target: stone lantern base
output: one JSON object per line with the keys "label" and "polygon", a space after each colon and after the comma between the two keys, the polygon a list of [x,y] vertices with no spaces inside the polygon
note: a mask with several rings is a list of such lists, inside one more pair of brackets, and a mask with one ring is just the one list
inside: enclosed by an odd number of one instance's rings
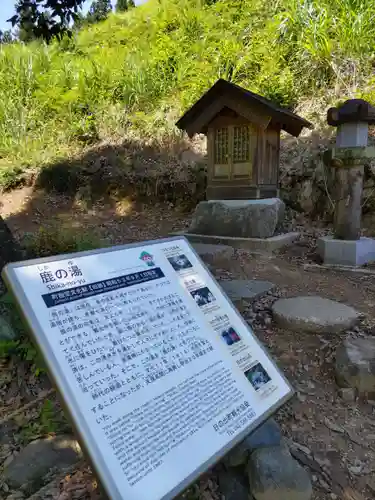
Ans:
{"label": "stone lantern base", "polygon": [[318,253],[323,260],[324,264],[350,266],[360,266],[375,261],[375,239],[363,237],[358,240],[351,241],[349,240],[340,240],[327,236],[318,239],[317,246]]}

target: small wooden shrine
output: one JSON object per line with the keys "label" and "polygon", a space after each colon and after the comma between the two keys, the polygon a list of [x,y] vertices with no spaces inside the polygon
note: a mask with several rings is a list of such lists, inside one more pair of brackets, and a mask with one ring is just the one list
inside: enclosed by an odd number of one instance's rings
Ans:
{"label": "small wooden shrine", "polygon": [[207,192],[207,200],[228,199],[244,199],[267,198],[279,196],[279,172],[280,134],[282,129],[297,138],[304,127],[313,128],[311,123],[288,110],[279,107],[269,100],[220,78],[183,116],[175,125],[192,137],[196,134],[207,134],[208,165]]}

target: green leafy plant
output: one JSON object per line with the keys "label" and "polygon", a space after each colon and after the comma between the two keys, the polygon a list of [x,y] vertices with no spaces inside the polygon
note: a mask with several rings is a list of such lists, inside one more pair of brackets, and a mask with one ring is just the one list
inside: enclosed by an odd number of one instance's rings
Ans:
{"label": "green leafy plant", "polygon": [[42,228],[36,233],[26,235],[22,241],[28,255],[32,258],[49,256],[67,253],[71,253],[89,250],[102,247],[103,243],[94,235],[81,230],[75,230],[53,226],[52,227]]}
{"label": "green leafy plant", "polygon": [[36,419],[22,426],[20,434],[20,439],[22,443],[27,443],[40,436],[43,436],[49,434],[55,434],[67,431],[70,427],[60,407],[56,405],[56,403],[48,399],[46,399],[43,404]]}
{"label": "green leafy plant", "polygon": [[12,341],[0,341],[0,359],[8,359],[12,357],[18,359],[30,362],[31,368],[36,376],[46,372],[45,366],[43,360],[38,351],[35,347],[26,336],[20,339]]}
{"label": "green leafy plant", "polygon": [[16,354],[19,343],[18,341],[8,340],[3,340],[5,341],[0,341],[0,360],[9,358],[13,353]]}

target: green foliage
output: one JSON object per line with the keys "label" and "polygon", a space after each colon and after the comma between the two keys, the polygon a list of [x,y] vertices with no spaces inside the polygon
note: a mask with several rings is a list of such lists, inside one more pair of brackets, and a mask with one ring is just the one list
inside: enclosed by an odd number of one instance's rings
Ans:
{"label": "green foliage", "polygon": [[37,377],[38,376],[46,371],[44,363],[42,358],[38,351],[26,336],[19,340],[9,341],[0,341],[0,359],[10,359],[11,357],[17,359],[30,362],[31,368]]}
{"label": "green foliage", "polygon": [[19,337],[25,336],[25,327],[23,322],[20,316],[17,308],[14,302],[13,296],[9,293],[5,293],[7,294],[2,295],[0,299],[0,305],[2,313],[6,318],[9,322],[16,333]]}
{"label": "green foliage", "polygon": [[63,228],[57,226],[55,227],[41,228],[37,233],[25,235],[24,239],[21,242],[27,253],[30,258],[44,257],[67,253],[71,253],[90,250],[102,247],[103,243],[93,235],[79,229],[75,230]]}
{"label": "green foliage", "polygon": [[44,432],[42,433],[54,433],[58,432],[60,425],[60,419],[56,412],[55,405],[48,399],[44,401],[40,414],[40,423],[42,428]]}
{"label": "green foliage", "polygon": [[278,0],[274,2],[259,0],[151,0],[122,14],[110,14],[106,21],[86,26],[73,35],[47,45],[36,41],[26,45],[15,43],[0,46],[0,186],[12,187],[29,167],[39,168],[80,152],[87,144],[100,140],[127,137],[164,142],[176,136],[175,120],[221,76],[292,108],[303,99],[344,99],[362,87],[363,92],[374,102],[372,75],[375,58],[375,0]]}
{"label": "green foliage", "polygon": [[7,30],[3,31],[0,30],[0,44],[3,44],[12,43],[13,39],[12,33],[11,30]]}
{"label": "green foliage", "polygon": [[45,39],[48,43],[55,37],[59,38],[66,33],[70,33],[69,25],[71,21],[75,21],[78,13],[78,9],[81,7],[85,0],[18,0],[15,6],[15,14],[9,21],[13,26],[17,26],[19,30],[18,35],[21,41],[28,42],[35,39]]}
{"label": "green foliage", "polygon": [[13,357],[30,362],[34,371],[37,376],[45,371],[44,363],[38,351],[30,341],[28,337],[25,325],[14,302],[12,295],[7,293],[0,298],[1,312],[9,322],[17,334],[19,338],[18,340],[0,341],[0,359],[6,359]]}
{"label": "green foliage", "polygon": [[25,425],[23,425],[20,433],[19,438],[23,444],[25,444],[41,436],[49,434],[55,434],[65,432],[71,429],[61,409],[53,402],[47,399],[44,402],[36,419],[31,421]]}
{"label": "green foliage", "polygon": [[8,340],[0,341],[0,360],[4,359],[8,359],[12,354],[16,354],[17,353],[18,341]]}
{"label": "green foliage", "polygon": [[110,0],[94,0],[91,5],[87,18],[88,22],[93,23],[104,21],[112,10],[112,6],[111,5]]}
{"label": "green foliage", "polygon": [[134,0],[117,0],[116,7],[116,12],[125,12],[131,8],[135,7]]}

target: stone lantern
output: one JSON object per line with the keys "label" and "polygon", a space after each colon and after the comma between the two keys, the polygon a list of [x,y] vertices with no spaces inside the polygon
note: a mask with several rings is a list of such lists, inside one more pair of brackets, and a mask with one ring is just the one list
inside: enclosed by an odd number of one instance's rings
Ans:
{"label": "stone lantern", "polygon": [[368,146],[368,129],[369,125],[375,124],[375,108],[365,101],[359,99],[347,100],[342,106],[335,108],[329,108],[327,115],[327,121],[329,125],[337,127],[336,146],[325,152],[325,163],[335,169],[335,195],[334,236],[318,239],[318,251],[325,264],[357,266],[375,260],[375,239],[360,237],[364,168],[364,164],[375,156],[375,148]]}

